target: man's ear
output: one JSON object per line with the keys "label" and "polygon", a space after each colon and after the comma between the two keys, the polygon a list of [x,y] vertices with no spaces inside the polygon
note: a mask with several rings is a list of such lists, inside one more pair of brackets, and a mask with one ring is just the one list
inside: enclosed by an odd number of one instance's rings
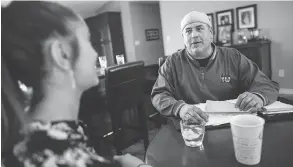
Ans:
{"label": "man's ear", "polygon": [[62,42],[63,41],[57,40],[51,40],[49,43],[49,51],[52,58],[54,64],[59,68],[67,71],[71,69],[71,63],[70,59],[71,59],[69,54],[68,49]]}
{"label": "man's ear", "polygon": [[214,34],[213,29],[213,27],[210,27],[210,31],[212,35]]}
{"label": "man's ear", "polygon": [[214,28],[210,27],[211,37],[212,42],[213,41],[214,35],[213,29]]}

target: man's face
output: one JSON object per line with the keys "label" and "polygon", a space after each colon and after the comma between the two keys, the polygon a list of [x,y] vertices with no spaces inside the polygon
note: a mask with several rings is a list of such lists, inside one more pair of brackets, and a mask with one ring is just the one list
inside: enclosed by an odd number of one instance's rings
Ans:
{"label": "man's face", "polygon": [[208,48],[209,48],[213,40],[212,30],[207,24],[199,22],[195,22],[188,25],[184,28],[182,34],[183,32],[184,43],[188,52],[193,56],[195,56],[204,52],[208,52]]}

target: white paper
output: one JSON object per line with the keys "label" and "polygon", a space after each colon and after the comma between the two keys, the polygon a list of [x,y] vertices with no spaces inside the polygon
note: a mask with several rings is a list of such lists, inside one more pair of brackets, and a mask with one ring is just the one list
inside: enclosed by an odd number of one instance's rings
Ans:
{"label": "white paper", "polygon": [[[288,104],[278,101],[275,102],[269,105],[263,107],[268,111],[266,112],[282,113],[288,113],[293,112],[293,105]],[[237,100],[238,99],[232,99],[230,100],[226,100],[226,101],[231,103],[236,104]]]}
{"label": "white paper", "polygon": [[[223,102],[216,101],[216,103],[214,103],[215,101],[211,103],[209,101],[209,104],[216,104],[216,107],[206,107],[208,105],[205,103],[201,103],[194,105],[199,108],[203,111],[208,112],[209,116],[209,121],[207,122],[207,126],[215,126],[224,124],[229,123],[232,117],[241,114],[249,114],[249,112],[244,112],[239,110],[235,112],[232,112],[225,107],[228,106],[231,110],[232,106],[236,104],[237,99],[230,99],[232,100],[221,101]],[[269,114],[288,113],[293,112],[293,106],[288,104],[283,103],[279,101],[277,101],[265,107],[264,107],[268,112]],[[214,111],[207,111],[207,108],[210,109],[214,109],[216,108],[216,112]],[[223,109],[218,109],[219,107]],[[229,111],[231,112],[227,112],[228,111]]]}
{"label": "white paper", "polygon": [[209,114],[209,120],[206,125],[207,126],[215,126],[224,124],[229,123],[232,117],[236,115],[232,114],[234,115],[222,114]]}
{"label": "white paper", "polygon": [[229,100],[225,100],[228,102],[233,103],[231,104],[236,104],[237,100],[238,99],[233,99]]}
{"label": "white paper", "polygon": [[[243,114],[248,114],[245,112],[240,111],[235,113],[220,112],[216,113],[214,112],[208,113],[209,117],[209,121],[207,122],[206,126],[215,126],[229,123],[231,118],[236,115]],[[195,106],[201,109],[201,110],[206,112],[206,103],[198,103],[200,104],[196,104]]]}
{"label": "white paper", "polygon": [[195,106],[199,108],[203,111],[205,111],[206,103],[198,103],[200,104],[195,104]]}
{"label": "white paper", "polygon": [[277,101],[269,105],[264,107],[268,112],[284,112],[286,111],[291,112],[289,111],[293,112],[293,106],[288,104],[283,103],[279,101]]}
{"label": "white paper", "polygon": [[243,112],[238,109],[240,108],[236,108],[235,105],[235,104],[232,103],[227,101],[214,101],[208,100],[207,99],[206,104],[205,112],[212,113],[236,113]]}

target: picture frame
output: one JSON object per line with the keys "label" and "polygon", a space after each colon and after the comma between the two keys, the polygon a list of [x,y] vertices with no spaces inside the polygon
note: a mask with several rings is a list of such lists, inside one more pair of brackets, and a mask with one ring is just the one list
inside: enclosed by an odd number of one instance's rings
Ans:
{"label": "picture frame", "polygon": [[159,29],[146,29],[145,32],[146,37],[146,41],[159,40],[160,36],[159,38],[160,35],[159,34]]}
{"label": "picture frame", "polygon": [[214,13],[208,13],[205,15],[207,15],[211,22],[213,33],[213,42],[216,43],[216,28],[214,18]]}
{"label": "picture frame", "polygon": [[240,29],[256,29],[257,27],[257,5],[255,4],[251,5],[236,8],[237,22],[237,28]]}
{"label": "picture frame", "polygon": [[212,13],[208,13],[205,15],[207,15],[211,22],[213,30],[215,31],[214,20],[214,14]]}
{"label": "picture frame", "polygon": [[230,23],[229,25],[224,25],[218,26],[217,33],[217,41],[218,45],[227,46],[231,45],[233,41],[232,42],[233,37],[232,39],[232,33],[233,27]]}
{"label": "picture frame", "polygon": [[216,12],[216,21],[218,26],[228,25],[232,25],[232,29],[233,28],[234,16],[234,9],[227,9],[229,10],[225,10]]}

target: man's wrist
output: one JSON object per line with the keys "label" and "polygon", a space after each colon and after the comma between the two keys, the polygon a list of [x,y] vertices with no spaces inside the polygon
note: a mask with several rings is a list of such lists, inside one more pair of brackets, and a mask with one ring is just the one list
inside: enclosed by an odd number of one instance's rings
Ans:
{"label": "man's wrist", "polygon": [[[183,116],[187,113],[185,112],[189,109],[187,109],[189,105],[185,103],[184,104],[181,108],[179,114],[180,119],[182,119],[181,116]],[[185,113],[182,113],[183,112]]]}
{"label": "man's wrist", "polygon": [[260,98],[260,100],[261,98],[263,102],[263,106],[267,105],[266,104],[266,101],[264,96],[262,94],[255,92],[251,92]]}
{"label": "man's wrist", "polygon": [[183,105],[187,105],[184,103],[180,103],[182,104],[178,104],[180,105],[178,106],[176,111],[175,112],[175,116],[180,117],[180,115],[181,109],[185,106]]}

